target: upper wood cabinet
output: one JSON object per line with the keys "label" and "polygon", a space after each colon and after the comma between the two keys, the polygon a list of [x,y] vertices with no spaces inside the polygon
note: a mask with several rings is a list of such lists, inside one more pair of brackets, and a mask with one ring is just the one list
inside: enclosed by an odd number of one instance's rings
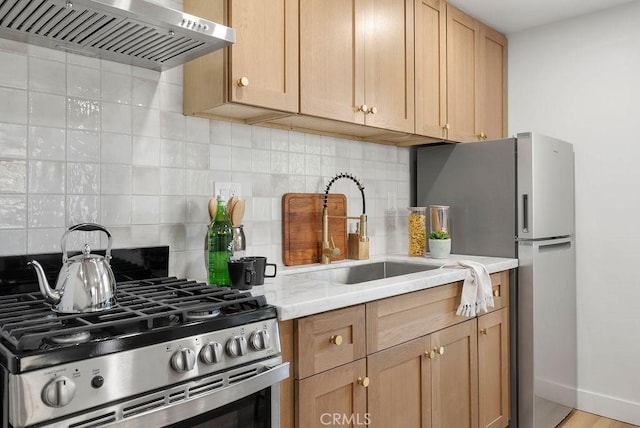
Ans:
{"label": "upper wood cabinet", "polygon": [[461,142],[471,142],[504,137],[506,133],[506,71],[507,41],[504,36],[481,23],[475,19],[452,6],[447,4],[446,33],[446,71],[447,75],[446,88],[446,101],[447,109],[446,130],[448,139]]}
{"label": "upper wood cabinet", "polygon": [[302,114],[410,133],[414,133],[414,61],[413,0],[300,0],[300,7],[300,67],[300,110]]}
{"label": "upper wood cabinet", "polygon": [[245,120],[250,123],[272,115],[276,111],[297,113],[299,99],[298,58],[298,0],[262,0],[258,2],[249,2],[241,0],[184,0],[184,11],[234,28],[236,32],[236,41],[232,46],[188,62],[184,67],[184,113],[189,114]]}
{"label": "upper wood cabinet", "polygon": [[415,82],[416,96],[415,100],[416,134],[446,138],[445,127],[447,122],[446,113],[446,57],[446,2],[442,0],[416,0],[415,7]]}

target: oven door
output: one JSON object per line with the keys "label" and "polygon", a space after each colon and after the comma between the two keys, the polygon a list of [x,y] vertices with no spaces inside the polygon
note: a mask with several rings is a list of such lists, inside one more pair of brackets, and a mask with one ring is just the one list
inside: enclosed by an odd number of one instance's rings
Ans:
{"label": "oven door", "polygon": [[289,362],[282,362],[281,356],[246,366],[236,368],[148,394],[120,402],[57,422],[50,426],[57,426],[61,423],[76,428],[101,427],[105,426],[133,428],[166,427],[194,428],[199,427],[244,428],[262,427],[280,428],[280,382],[289,376]]}

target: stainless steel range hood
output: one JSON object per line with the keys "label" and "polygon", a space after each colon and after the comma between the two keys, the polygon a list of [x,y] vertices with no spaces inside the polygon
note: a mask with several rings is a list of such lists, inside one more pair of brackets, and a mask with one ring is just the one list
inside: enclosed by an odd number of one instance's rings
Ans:
{"label": "stainless steel range hood", "polygon": [[190,60],[235,43],[235,31],[225,26],[185,13],[142,0],[0,0],[0,37],[18,41],[143,67],[160,71],[182,64]]}

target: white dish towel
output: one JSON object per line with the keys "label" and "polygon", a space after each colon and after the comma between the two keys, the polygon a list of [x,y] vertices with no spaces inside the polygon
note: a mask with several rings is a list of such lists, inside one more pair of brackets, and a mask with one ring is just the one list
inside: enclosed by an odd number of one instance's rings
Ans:
{"label": "white dish towel", "polygon": [[482,264],[475,262],[463,260],[441,266],[441,268],[460,268],[467,269],[467,273],[463,285],[461,298],[461,302],[455,315],[467,317],[472,317],[481,312],[487,312],[487,307],[494,307],[494,302],[492,292],[492,286],[490,277],[486,267]]}

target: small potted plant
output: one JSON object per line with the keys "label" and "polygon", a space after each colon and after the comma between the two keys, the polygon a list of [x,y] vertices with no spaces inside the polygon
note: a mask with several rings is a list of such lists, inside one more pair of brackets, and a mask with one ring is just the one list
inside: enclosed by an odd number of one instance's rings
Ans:
{"label": "small potted plant", "polygon": [[429,237],[429,246],[430,254],[432,258],[446,258],[449,256],[451,249],[451,241],[450,234],[446,230],[442,229],[441,230],[430,232]]}

